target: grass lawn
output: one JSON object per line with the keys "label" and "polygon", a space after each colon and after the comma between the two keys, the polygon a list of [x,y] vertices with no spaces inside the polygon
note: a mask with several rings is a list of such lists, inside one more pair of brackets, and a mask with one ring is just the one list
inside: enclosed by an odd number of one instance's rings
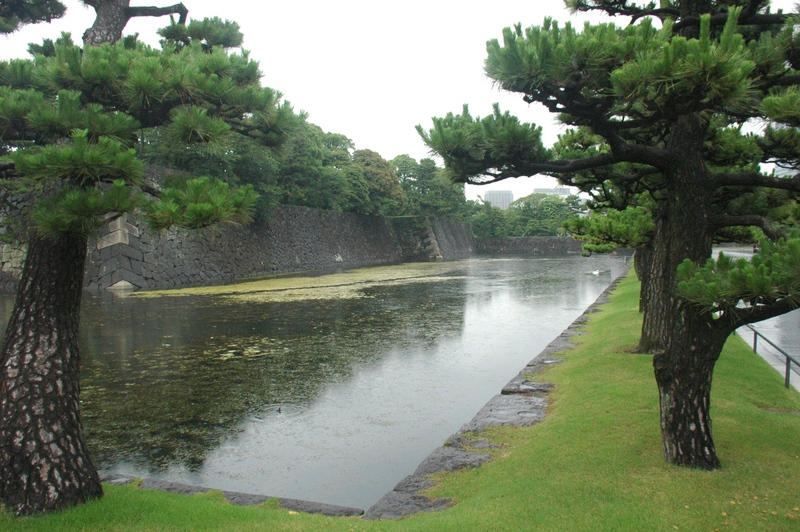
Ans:
{"label": "grass lawn", "polygon": [[363,521],[357,518],[329,518],[288,512],[271,501],[256,507],[238,507],[228,504],[219,493],[185,496],[140,490],[132,486],[107,486],[103,500],[45,517],[18,519],[0,513],[0,530],[383,530],[616,530],[627,531],[800,530],[800,393],[783,388],[783,378],[737,337],[731,337],[716,368],[712,394],[713,427],[722,469],[713,472],[697,471],[666,465],[661,456],[657,394],[650,356],[632,354],[641,324],[638,307],[638,283],[630,276],[612,293],[612,301],[592,316],[576,348],[559,355],[567,361],[535,376],[556,383],[547,420],[533,427],[492,429],[490,439],[504,446],[493,452],[496,458],[478,469],[443,475],[430,495],[450,497],[458,502],[446,511],[423,514],[397,521]]}

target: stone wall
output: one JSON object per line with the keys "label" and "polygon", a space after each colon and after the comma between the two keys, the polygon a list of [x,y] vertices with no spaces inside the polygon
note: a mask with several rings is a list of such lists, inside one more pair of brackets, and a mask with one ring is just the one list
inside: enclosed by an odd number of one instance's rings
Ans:
{"label": "stone wall", "polygon": [[475,239],[475,250],[477,254],[486,255],[524,255],[540,253],[551,254],[582,253],[582,242],[569,237],[516,237],[514,238],[499,238]]}
{"label": "stone wall", "polygon": [[[274,207],[267,220],[244,226],[226,226],[219,229],[188,230],[173,229],[157,234],[132,217],[125,215],[110,222],[90,244],[84,285],[90,290],[113,289],[152,289],[223,283],[274,274],[307,271],[319,271],[415,261],[460,259],[471,254],[473,247],[471,230],[467,224],[414,218],[389,219],[291,206]],[[24,246],[17,242],[0,246],[0,291],[9,292],[15,289],[24,256]]]}
{"label": "stone wall", "polygon": [[[380,218],[291,206],[273,207],[267,220],[244,226],[227,226],[217,229],[189,230],[173,229],[157,234],[131,216],[122,216],[110,222],[91,242],[86,268],[85,286],[91,290],[114,289],[153,289],[227,283],[238,280],[283,273],[321,271],[406,262],[437,260],[458,260],[474,255],[513,255],[581,253],[581,242],[568,238],[529,237],[513,238],[473,239],[470,227],[466,223],[420,218]],[[19,240],[0,244],[0,291],[8,293],[16,289],[26,248]]]}

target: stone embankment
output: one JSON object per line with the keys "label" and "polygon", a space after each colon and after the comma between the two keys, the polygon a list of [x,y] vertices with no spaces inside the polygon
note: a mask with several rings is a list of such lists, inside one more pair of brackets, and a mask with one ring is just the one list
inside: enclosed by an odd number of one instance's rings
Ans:
{"label": "stone embankment", "polygon": [[483,255],[527,255],[540,253],[549,254],[582,253],[582,242],[572,238],[534,237],[517,237],[515,238],[498,238],[476,239],[475,244],[476,253]]}
{"label": "stone embankment", "polygon": [[[413,261],[454,260],[468,257],[474,253],[472,234],[468,224],[420,218],[381,218],[292,206],[279,206],[272,209],[268,219],[245,226],[227,226],[193,231],[174,228],[160,233],[153,232],[142,222],[126,214],[109,222],[90,243],[84,283],[87,289],[154,289],[225,283],[237,280],[290,272],[333,270]],[[0,291],[10,292],[15,289],[25,254],[25,245],[17,241],[3,244],[1,250]]]}
{"label": "stone embankment", "polygon": [[364,519],[397,519],[421,512],[441,510],[453,504],[450,498],[430,498],[420,493],[434,486],[436,481],[429,479],[432,474],[475,468],[492,459],[491,455],[484,452],[475,452],[484,449],[498,448],[496,444],[480,439],[480,433],[490,426],[529,426],[540,422],[545,418],[548,402],[546,396],[555,386],[551,383],[528,380],[528,377],[564,360],[552,356],[573,346],[571,338],[576,335],[583,334],[582,327],[588,320],[588,314],[599,311],[598,306],[609,301],[608,295],[622,279],[623,273],[613,281],[591,306],[529,363],[467,423],[446,441],[444,445],[434,450],[413,473],[399,482],[394,488],[365,512]]}
{"label": "stone embankment", "polygon": [[[463,259],[475,255],[515,255],[579,253],[582,243],[570,238],[527,237],[521,238],[473,239],[470,227],[466,223],[423,218],[381,218],[292,206],[276,206],[270,213],[268,219],[245,226],[232,225],[193,231],[175,228],[159,233],[152,232],[142,221],[126,215],[111,220],[90,243],[86,266],[84,285],[90,290],[119,289],[159,289],[218,284],[283,273],[323,271],[408,262]],[[24,243],[16,240],[0,245],[0,292],[11,293],[16,289],[26,251]],[[12,216],[19,216],[25,204],[20,203]]]}

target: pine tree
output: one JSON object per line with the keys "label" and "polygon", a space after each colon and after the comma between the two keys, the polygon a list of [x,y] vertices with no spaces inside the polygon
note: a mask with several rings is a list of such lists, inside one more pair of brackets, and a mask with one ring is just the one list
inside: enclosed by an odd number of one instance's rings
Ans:
{"label": "pine tree", "polygon": [[[707,282],[704,289],[712,293],[713,264],[698,272],[710,257],[714,236],[732,227],[757,226],[770,236],[777,234],[771,220],[761,213],[732,208],[736,199],[761,188],[784,190],[794,199],[800,191],[800,178],[781,178],[758,171],[760,162],[776,162],[796,170],[800,153],[798,68],[796,18],[769,12],[767,0],[663,0],[658,7],[621,0],[569,0],[566,5],[578,11],[596,10],[622,19],[625,25],[587,24],[581,30],[546,19],[541,26],[506,28],[502,42],[489,41],[485,72],[503,89],[521,94],[526,102],[542,104],[573,129],[558,150],[549,150],[541,143],[541,130],[499,110],[480,120],[467,112],[434,119],[433,130],[418,129],[426,143],[441,156],[454,179],[478,184],[545,172],[585,191],[614,191],[623,204],[645,192],[652,201],[655,226],[643,305],[645,312],[642,338],[651,352],[660,399],[663,451],[668,462],[711,470],[720,466],[711,432],[710,399],[712,372],[726,339],[739,326],[784,313],[798,306],[797,291],[786,290],[757,295],[739,282],[714,306],[700,283],[688,283],[696,274]],[[753,117],[768,122],[763,133],[746,133],[742,126]],[[793,248],[789,244],[775,247],[776,255]],[[734,267],[725,262],[721,272],[727,273]],[[766,272],[753,283],[772,278]]]}
{"label": "pine tree", "polygon": [[[248,221],[255,196],[249,186],[234,190],[216,180],[200,178],[188,180],[180,190],[164,190],[159,201],[145,202],[135,188],[142,180],[142,167],[135,148],[142,128],[161,126],[167,140],[177,146],[192,145],[225,151],[233,135],[244,135],[268,146],[279,144],[296,116],[277,92],[261,86],[258,65],[245,54],[229,54],[220,43],[190,38],[180,42],[165,39],[162,50],[152,49],[131,39],[81,48],[65,36],[54,44],[53,55],[0,63],[0,140],[5,159],[1,167],[14,186],[25,185],[36,200],[28,240],[28,253],[0,359],[0,497],[7,508],[19,515],[45,512],[78,504],[102,495],[102,487],[83,440],[79,403],[79,313],[88,235],[101,223],[134,209],[143,209],[154,226],[202,227],[218,223]],[[230,36],[231,22],[221,28]]]}

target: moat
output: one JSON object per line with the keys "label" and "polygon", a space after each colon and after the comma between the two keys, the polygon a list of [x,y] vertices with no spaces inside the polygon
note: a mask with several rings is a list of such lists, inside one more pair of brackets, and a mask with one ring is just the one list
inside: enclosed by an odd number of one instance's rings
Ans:
{"label": "moat", "polygon": [[[585,310],[628,264],[622,257],[565,255],[413,264],[355,270],[333,275],[283,278],[184,292],[145,293],[122,298],[105,293],[85,296],[81,317],[82,409],[87,440],[96,465],[102,472],[163,479],[235,491],[303,499],[366,509],[415,468],[419,462],[469,419],[536,354]],[[3,299],[4,320],[13,300]]]}

